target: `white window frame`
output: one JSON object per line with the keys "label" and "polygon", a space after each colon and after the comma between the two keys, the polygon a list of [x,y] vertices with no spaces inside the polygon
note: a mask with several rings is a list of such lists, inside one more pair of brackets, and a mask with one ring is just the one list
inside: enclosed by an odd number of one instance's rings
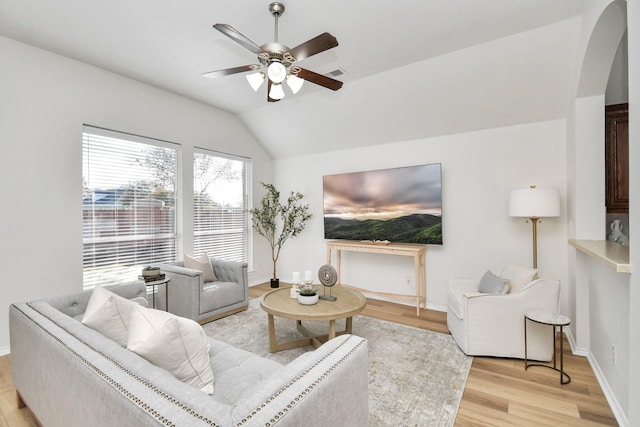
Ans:
{"label": "white window frame", "polygon": [[[88,289],[94,286],[136,280],[143,266],[175,260],[179,249],[180,235],[178,231],[180,202],[181,176],[181,145],[170,142],[92,126],[84,125],[82,139],[83,179],[83,286]],[[132,147],[139,144],[175,150],[175,171],[173,197],[173,208],[166,209],[166,205],[145,195],[140,207],[129,208],[129,214],[135,219],[131,226],[136,231],[132,234],[120,231],[117,219],[115,222],[113,235],[100,236],[101,232],[96,225],[96,204],[95,191],[102,185],[97,182],[86,182],[87,174],[86,167],[92,153],[87,151],[88,137],[112,139],[132,143]],[[152,241],[156,239],[168,241],[164,249],[157,250],[151,249],[151,254],[138,256],[137,249],[130,252],[122,251],[122,266],[116,268],[118,255],[111,253],[112,258],[108,258],[108,250],[101,251],[107,255],[107,261],[100,261],[95,244],[106,243],[118,248],[120,243],[136,241]],[[155,229],[157,223],[151,219],[145,224],[140,222],[140,216],[145,210],[145,202],[147,215],[151,209],[153,218],[160,214],[160,225],[163,229],[159,231]],[[114,149],[113,173],[125,173],[131,171],[116,167],[116,160],[128,156],[124,151],[120,153]],[[85,225],[85,202],[93,208],[88,211],[93,218]],[[85,183],[91,191],[91,200],[86,202]],[[150,233],[138,233],[138,227],[149,227]],[[91,167],[108,166],[108,162],[95,162]],[[106,207],[117,215],[118,208]],[[111,262],[113,267],[102,265]],[[139,193],[134,191],[134,201]],[[94,153],[106,155],[106,151],[101,153],[98,151]],[[85,233],[87,225],[92,229]]]}
{"label": "white window frame", "polygon": [[[210,257],[215,258],[251,263],[251,240],[252,236],[248,211],[251,206],[251,188],[252,162],[250,158],[230,154],[202,148],[194,147],[193,165],[193,192],[192,196],[193,208],[193,245],[194,255],[198,256],[206,252]],[[207,231],[203,231],[203,227],[198,221],[199,205],[196,197],[201,185],[197,182],[199,178],[195,170],[196,164],[196,156],[209,156],[215,159],[221,159],[244,163],[242,206],[228,208],[232,211],[231,220],[231,229],[213,229],[217,225],[227,225],[223,216],[213,220],[209,218],[206,225],[212,227]],[[244,236],[244,246],[240,252],[233,250],[220,250],[215,243],[198,241],[200,236],[222,236],[230,231],[234,233],[241,232]],[[232,216],[242,214],[242,220],[234,220]],[[234,239],[230,238],[232,244]]]}

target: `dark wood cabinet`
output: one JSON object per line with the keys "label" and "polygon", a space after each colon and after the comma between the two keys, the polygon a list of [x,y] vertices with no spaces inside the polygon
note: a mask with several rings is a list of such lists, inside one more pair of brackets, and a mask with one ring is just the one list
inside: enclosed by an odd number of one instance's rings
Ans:
{"label": "dark wood cabinet", "polygon": [[629,193],[629,148],[628,125],[628,104],[622,104],[610,105],[605,107],[605,160],[606,190],[606,207],[608,213],[628,213]]}

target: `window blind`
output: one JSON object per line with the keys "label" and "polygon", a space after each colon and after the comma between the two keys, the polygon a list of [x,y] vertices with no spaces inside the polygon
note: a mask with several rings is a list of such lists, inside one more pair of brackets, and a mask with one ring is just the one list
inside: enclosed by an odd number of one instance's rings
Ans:
{"label": "window blind", "polygon": [[177,240],[176,215],[179,145],[167,142],[86,126],[83,130],[83,276],[85,287],[136,280],[142,267],[175,260]]}
{"label": "window blind", "polygon": [[199,255],[206,252],[212,257],[228,260],[248,262],[248,248],[249,238],[248,215],[249,188],[251,163],[249,159],[196,148],[194,152],[194,255]]}

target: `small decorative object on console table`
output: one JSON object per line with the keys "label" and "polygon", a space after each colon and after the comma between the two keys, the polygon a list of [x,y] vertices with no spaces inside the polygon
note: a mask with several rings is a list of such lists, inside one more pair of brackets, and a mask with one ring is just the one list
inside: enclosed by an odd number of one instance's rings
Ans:
{"label": "small decorative object on console table", "polygon": [[309,284],[304,284],[299,287],[298,294],[298,303],[305,305],[313,305],[317,303],[319,298],[317,294],[317,286]]}
{"label": "small decorative object on console table", "polygon": [[[571,377],[564,371],[563,360],[563,327],[570,325],[570,320],[567,316],[537,310],[525,313],[524,322],[525,370],[532,366],[540,366],[552,369],[560,373],[560,385],[571,383]],[[540,324],[552,326],[554,350],[553,355],[553,366],[537,363],[528,363],[527,356],[527,321],[532,321]],[[561,341],[559,351],[560,356],[559,369],[557,366],[556,347],[555,345],[557,340]],[[556,327],[559,327],[559,338],[556,337]]]}

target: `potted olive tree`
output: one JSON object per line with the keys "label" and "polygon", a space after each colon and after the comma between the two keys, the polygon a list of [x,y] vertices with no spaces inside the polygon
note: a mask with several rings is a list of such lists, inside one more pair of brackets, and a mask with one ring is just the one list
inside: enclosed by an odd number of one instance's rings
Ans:
{"label": "potted olive tree", "polygon": [[298,235],[305,227],[306,223],[312,216],[308,211],[310,206],[300,204],[303,197],[301,193],[292,191],[284,204],[280,200],[280,192],[271,184],[261,183],[267,192],[261,200],[259,207],[250,210],[253,228],[257,233],[266,238],[271,248],[273,267],[273,273],[271,281],[271,288],[279,288],[279,280],[276,267],[282,247],[287,240]]}

